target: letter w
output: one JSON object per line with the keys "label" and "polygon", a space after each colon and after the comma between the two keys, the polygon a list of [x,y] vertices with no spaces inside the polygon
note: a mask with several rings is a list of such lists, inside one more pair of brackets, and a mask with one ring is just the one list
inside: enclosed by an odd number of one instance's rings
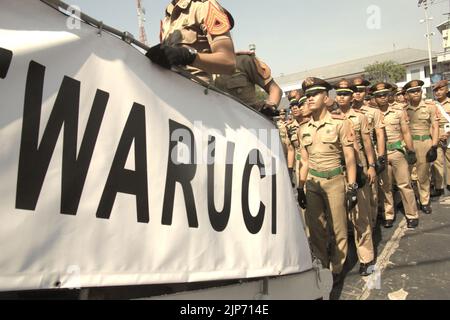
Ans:
{"label": "letter w", "polygon": [[109,97],[107,92],[97,90],[77,158],[77,140],[80,92],[80,82],[66,76],[63,80],[41,141],[39,145],[39,130],[41,114],[45,67],[31,60],[29,67],[27,78],[25,94],[23,123],[20,150],[17,189],[16,200],[16,209],[35,210],[47,171],[59,136],[64,125],[61,194],[61,214],[76,215],[91,159]]}

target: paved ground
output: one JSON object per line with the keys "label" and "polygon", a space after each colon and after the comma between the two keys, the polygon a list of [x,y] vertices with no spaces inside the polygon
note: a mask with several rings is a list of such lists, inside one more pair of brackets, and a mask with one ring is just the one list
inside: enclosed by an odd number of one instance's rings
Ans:
{"label": "paved ground", "polygon": [[450,194],[448,191],[445,196],[433,202],[433,215],[426,215],[420,212],[420,226],[415,230],[407,230],[406,222],[402,213],[398,213],[394,228],[386,229],[381,226],[377,226],[375,234],[375,241],[377,245],[377,257],[376,272],[371,277],[363,278],[358,275],[359,267],[353,241],[345,269],[346,275],[342,284],[333,289],[331,299],[352,300],[383,300],[387,299],[398,300],[420,300],[425,299],[450,300]]}

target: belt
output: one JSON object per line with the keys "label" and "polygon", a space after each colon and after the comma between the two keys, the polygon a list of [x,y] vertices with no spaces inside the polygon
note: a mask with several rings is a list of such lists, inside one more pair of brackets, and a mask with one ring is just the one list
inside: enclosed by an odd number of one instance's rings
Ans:
{"label": "belt", "polygon": [[398,141],[390,144],[387,144],[387,147],[388,151],[392,151],[399,150],[403,149],[403,145],[402,141]]}
{"label": "belt", "polygon": [[328,171],[318,171],[313,169],[309,169],[309,173],[314,176],[321,178],[330,179],[343,173],[343,171],[342,167],[341,167]]}
{"label": "belt", "polygon": [[429,135],[413,135],[412,138],[414,141],[425,141],[430,140],[433,138]]}

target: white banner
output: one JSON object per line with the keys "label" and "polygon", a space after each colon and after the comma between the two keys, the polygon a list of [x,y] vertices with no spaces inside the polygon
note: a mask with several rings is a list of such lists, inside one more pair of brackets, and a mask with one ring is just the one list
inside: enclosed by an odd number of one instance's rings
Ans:
{"label": "white banner", "polygon": [[301,272],[312,268],[310,253],[300,216],[291,188],[277,131],[267,120],[224,95],[211,91],[206,94],[203,87],[172,72],[154,65],[140,52],[116,37],[104,32],[99,37],[98,30],[86,24],[70,22],[68,17],[39,1],[0,0],[0,291],[33,289],[173,283],[259,277]]}

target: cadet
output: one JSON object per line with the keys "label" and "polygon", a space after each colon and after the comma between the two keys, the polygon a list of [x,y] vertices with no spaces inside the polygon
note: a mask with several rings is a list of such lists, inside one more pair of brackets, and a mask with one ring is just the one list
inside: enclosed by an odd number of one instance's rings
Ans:
{"label": "cadet", "polygon": [[[333,115],[326,109],[330,98],[327,93],[332,89],[330,84],[323,80],[316,78],[308,78],[301,84],[307,98],[307,103],[312,113],[312,119],[300,129],[301,161],[302,163],[298,193],[299,206],[306,209],[305,218],[310,234],[310,241],[313,254],[320,259],[324,267],[329,268],[330,264],[334,280],[338,281],[346,259],[348,246],[347,210],[352,210],[357,203],[356,166],[353,147],[354,141],[351,122],[341,115]],[[347,188],[341,161],[345,159],[348,181]],[[331,230],[333,237],[330,237],[327,227]],[[327,251],[330,244],[330,253]],[[304,189],[306,183],[306,196]]]}
{"label": "cadet", "polygon": [[[355,91],[353,95],[354,100],[353,102],[352,109],[359,110],[367,117],[370,131],[370,136],[373,137],[372,143],[377,146],[376,147],[377,162],[376,160],[377,168],[377,173],[378,175],[385,170],[387,164],[386,149],[386,140],[384,119],[382,114],[376,105],[375,100],[372,95],[368,93],[370,82],[360,77],[358,77],[353,80],[353,84]],[[380,203],[378,195],[379,191],[377,179],[375,177],[375,182],[371,185],[370,220],[373,229],[376,225],[376,221],[379,211],[379,207],[384,207],[384,204]],[[370,103],[365,104],[366,97],[370,97],[371,101]]]}
{"label": "cadet", "polygon": [[287,132],[286,123],[286,111],[285,109],[281,109],[279,118],[276,124],[280,134],[280,137],[283,149],[283,152],[287,160],[288,151],[287,150],[289,144],[290,144]]}
{"label": "cadet", "polygon": [[370,134],[370,130],[366,116],[360,111],[351,108],[354,93],[356,89],[348,80],[343,79],[337,83],[335,87],[337,96],[336,101],[340,109],[345,117],[352,122],[355,136],[355,144],[357,164],[361,169],[360,175],[364,176],[356,180],[359,186],[357,196],[358,203],[356,207],[348,213],[354,229],[354,238],[360,265],[359,274],[366,277],[372,273],[369,267],[374,264],[374,252],[371,223],[371,214],[369,209],[371,200],[370,195],[371,190],[370,185],[374,184],[376,178],[375,163],[375,157]]}
{"label": "cadet", "polygon": [[[272,77],[270,68],[263,62],[257,58],[253,52],[243,52],[236,55],[236,69],[232,75],[227,75],[221,74],[216,77],[215,82],[215,86],[224,91],[236,97],[246,104],[252,107],[271,118],[277,116],[279,113],[277,109],[282,97],[282,91]],[[255,84],[264,89],[268,96],[267,101],[257,101],[256,90]]]}
{"label": "cadet", "polygon": [[[414,147],[409,127],[409,123],[408,116],[404,110],[394,109],[389,105],[387,96],[392,87],[389,83],[378,83],[372,87],[371,92],[380,110],[383,114],[387,139],[387,149],[388,169],[381,173],[379,179],[381,188],[380,198],[384,202],[385,212],[385,218],[384,225],[387,229],[393,227],[393,222],[395,217],[394,204],[392,189],[393,182],[395,179],[401,195],[407,221],[408,228],[417,228],[419,221],[418,211],[413,190],[411,186],[411,180],[408,165],[416,162]],[[403,149],[405,144],[407,149]]]}
{"label": "cadet", "polygon": [[288,98],[290,102],[290,108],[293,119],[290,123],[287,124],[287,129],[289,141],[287,163],[288,161],[288,168],[290,175],[292,183],[293,181],[294,186],[298,186],[298,180],[300,165],[300,144],[298,138],[298,131],[299,127],[310,119],[308,118],[304,118],[301,111],[301,106],[306,102],[306,98],[303,94],[303,90],[293,90],[288,94]]}
{"label": "cadet", "polygon": [[439,122],[440,148],[438,148],[438,157],[433,166],[434,185],[435,187],[434,196],[440,196],[444,194],[444,188],[445,184],[444,179],[444,167],[446,163],[446,178],[447,190],[450,190],[450,150],[448,145],[448,140],[450,137],[450,132],[445,133],[445,125],[450,125],[443,112],[447,113],[450,117],[450,100],[447,96],[448,92],[449,92],[447,80],[441,80],[433,86],[433,91],[436,99],[441,105],[443,109],[442,111],[439,107],[437,111],[441,113]]}
{"label": "cadet", "polygon": [[230,31],[234,25],[233,17],[214,0],[172,0],[165,12],[165,17],[161,24],[160,44],[150,48],[146,55],[155,63],[169,69],[173,66],[188,66],[187,70],[207,82],[212,81],[211,74],[231,74],[235,71],[236,63],[233,43],[230,35]]}
{"label": "cadet", "polygon": [[430,163],[437,159],[437,151],[439,139],[439,120],[436,107],[433,102],[425,102],[422,98],[422,87],[425,83],[420,80],[414,80],[407,83],[404,88],[407,94],[409,103],[406,109],[409,117],[411,132],[415,150],[417,154],[417,165],[416,163],[417,182],[421,206],[421,210],[427,214],[431,214],[432,210],[430,202],[430,186],[431,180]]}
{"label": "cadet", "polygon": [[396,90],[395,95],[395,104],[402,107],[404,109],[406,109],[407,105],[408,105],[405,97],[406,93],[404,89],[400,87],[399,86]]}

